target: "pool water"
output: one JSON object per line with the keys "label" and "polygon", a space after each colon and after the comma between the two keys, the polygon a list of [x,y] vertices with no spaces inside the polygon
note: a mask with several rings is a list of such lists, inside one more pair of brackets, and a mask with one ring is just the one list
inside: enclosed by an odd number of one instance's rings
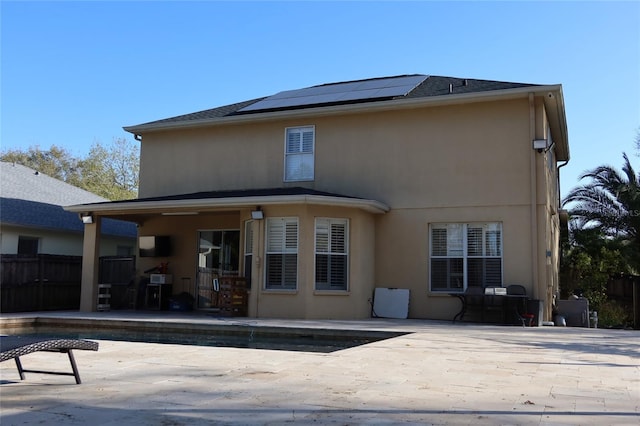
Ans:
{"label": "pool water", "polygon": [[380,332],[378,336],[372,336],[372,332],[367,332],[367,336],[331,336],[315,334],[310,330],[308,334],[263,333],[254,329],[239,334],[217,333],[214,329],[211,334],[199,332],[195,333],[160,331],[150,331],[106,329],[71,328],[37,326],[25,331],[21,331],[19,335],[28,335],[41,337],[70,338],[96,340],[106,340],[169,344],[260,349],[311,352],[328,353],[358,346],[403,334]]}

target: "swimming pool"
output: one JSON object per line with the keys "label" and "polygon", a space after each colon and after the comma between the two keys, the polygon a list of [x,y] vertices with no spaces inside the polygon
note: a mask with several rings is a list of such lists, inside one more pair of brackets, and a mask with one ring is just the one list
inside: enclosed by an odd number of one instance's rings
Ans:
{"label": "swimming pool", "polygon": [[377,331],[293,329],[281,328],[277,329],[249,326],[190,327],[186,324],[179,325],[171,324],[164,327],[160,324],[153,324],[153,328],[146,324],[128,324],[120,327],[116,325],[109,327],[101,323],[91,324],[83,323],[81,327],[70,324],[57,324],[33,325],[12,330],[5,330],[4,334],[14,334],[62,338],[73,338],[95,340],[109,340],[152,343],[259,349],[327,353],[350,348],[402,335],[407,333]]}

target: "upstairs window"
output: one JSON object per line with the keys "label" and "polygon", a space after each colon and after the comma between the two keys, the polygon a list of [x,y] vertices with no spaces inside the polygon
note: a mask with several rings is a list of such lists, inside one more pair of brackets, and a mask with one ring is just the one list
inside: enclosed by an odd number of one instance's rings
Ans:
{"label": "upstairs window", "polygon": [[339,290],[344,291],[348,290],[348,221],[345,219],[332,219],[316,218],[315,235],[315,286],[316,290]]}
{"label": "upstairs window", "polygon": [[314,158],[315,130],[313,126],[306,127],[286,128],[285,155],[285,181],[310,181],[314,180]]}

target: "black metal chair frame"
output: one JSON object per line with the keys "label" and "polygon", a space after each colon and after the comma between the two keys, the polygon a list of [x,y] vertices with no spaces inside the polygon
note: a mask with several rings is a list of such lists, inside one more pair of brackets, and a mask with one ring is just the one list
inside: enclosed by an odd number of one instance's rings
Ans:
{"label": "black metal chair frame", "polygon": [[[523,313],[519,308],[520,302],[513,303],[513,308],[515,315],[516,319],[520,321],[523,327],[528,326],[530,327],[534,318],[534,315],[526,312],[526,307]],[[507,295],[514,297],[522,297],[522,300],[526,302],[527,299],[526,294],[526,289],[524,286],[517,284],[512,284],[507,286]]]}
{"label": "black metal chair frame", "polygon": [[[72,350],[74,349],[83,350],[90,350],[97,351],[99,346],[97,342],[78,339],[66,339],[44,338],[21,336],[0,336],[0,363],[14,358],[21,380],[25,379],[24,372],[33,373],[74,376],[77,384],[81,384],[81,380]],[[72,368],[72,372],[61,372],[25,369],[20,360],[20,356],[39,351],[58,352],[67,354]]]}

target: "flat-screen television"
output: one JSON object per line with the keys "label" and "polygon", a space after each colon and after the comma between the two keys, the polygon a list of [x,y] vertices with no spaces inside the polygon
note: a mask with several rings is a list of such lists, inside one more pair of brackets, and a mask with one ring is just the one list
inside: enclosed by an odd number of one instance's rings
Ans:
{"label": "flat-screen television", "polygon": [[171,240],[169,236],[139,236],[139,257],[166,257],[171,255]]}

